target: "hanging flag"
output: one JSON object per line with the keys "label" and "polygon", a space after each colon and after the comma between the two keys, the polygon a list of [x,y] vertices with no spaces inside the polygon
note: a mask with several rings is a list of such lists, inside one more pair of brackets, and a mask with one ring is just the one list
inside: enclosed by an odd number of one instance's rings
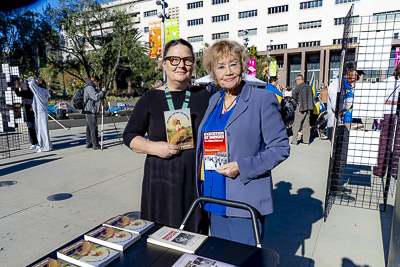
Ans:
{"label": "hanging flag", "polygon": [[248,67],[247,72],[250,76],[255,77],[256,77],[256,59],[248,59]]}
{"label": "hanging flag", "polygon": [[317,88],[318,90],[318,81],[316,81],[315,77],[314,72],[313,72],[310,83],[310,85],[312,89],[314,98],[316,98],[318,95]]}
{"label": "hanging flag", "polygon": [[396,68],[396,67],[400,62],[400,47],[396,47],[395,58],[394,68]]}
{"label": "hanging flag", "polygon": [[275,60],[270,62],[269,71],[269,77],[273,77],[277,76],[277,61]]}
{"label": "hanging flag", "polygon": [[[317,90],[318,88],[318,82],[316,81],[314,72],[313,72],[310,83],[310,87],[311,86],[314,98],[314,99],[317,98],[318,94]],[[316,100],[314,103],[314,108],[313,113],[318,115],[320,112],[320,104],[319,100]]]}
{"label": "hanging flag", "polygon": [[172,40],[176,40],[179,38],[178,27],[178,19],[174,18],[176,19],[169,19],[165,20],[165,43],[167,43]]}
{"label": "hanging flag", "polygon": [[149,56],[150,58],[154,58],[161,57],[162,55],[161,46],[162,48],[161,42],[162,44],[161,33],[161,21],[156,21],[158,22],[150,22],[149,25]]}

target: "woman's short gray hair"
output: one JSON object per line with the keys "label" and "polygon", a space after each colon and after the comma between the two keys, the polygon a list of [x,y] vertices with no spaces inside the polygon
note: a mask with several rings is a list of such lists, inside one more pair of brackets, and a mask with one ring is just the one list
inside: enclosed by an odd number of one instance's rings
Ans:
{"label": "woman's short gray hair", "polygon": [[245,73],[247,69],[247,63],[248,57],[244,47],[235,41],[225,40],[214,43],[210,48],[208,48],[203,57],[203,65],[206,70],[210,75],[213,81],[213,83],[217,84],[216,78],[214,70],[215,65],[216,61],[220,59],[234,54],[239,57],[239,60],[241,64],[241,74]]}

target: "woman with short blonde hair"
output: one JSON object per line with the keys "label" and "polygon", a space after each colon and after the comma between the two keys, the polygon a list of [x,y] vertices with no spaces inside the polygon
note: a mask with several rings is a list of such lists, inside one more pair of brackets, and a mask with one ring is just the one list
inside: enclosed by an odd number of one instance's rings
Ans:
{"label": "woman with short blonde hair", "polygon": [[[280,105],[273,92],[252,88],[244,81],[243,76],[247,68],[247,56],[243,47],[234,41],[221,41],[212,45],[207,51],[203,58],[203,63],[213,80],[222,90],[210,97],[209,106],[199,127],[196,156],[199,190],[199,195],[243,202],[249,204],[258,210],[262,216],[272,213],[273,209],[271,170],[289,156],[289,143],[285,127],[282,121],[280,111]],[[217,237],[251,245],[255,244],[250,217],[248,211],[222,206],[217,204],[205,203],[203,208],[210,213],[211,229],[211,235]],[[226,131],[229,162],[214,170],[205,169],[203,156],[202,136],[205,132]],[[262,228],[263,221],[261,217],[259,223]]]}

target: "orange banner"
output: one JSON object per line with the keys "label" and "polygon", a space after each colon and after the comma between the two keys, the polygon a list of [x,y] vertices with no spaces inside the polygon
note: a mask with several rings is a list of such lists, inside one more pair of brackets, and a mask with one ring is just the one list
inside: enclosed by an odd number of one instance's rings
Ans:
{"label": "orange banner", "polygon": [[150,22],[149,25],[149,54],[150,58],[154,58],[161,57],[162,55],[162,50],[161,52],[162,47],[161,30],[161,21],[157,21],[159,22]]}

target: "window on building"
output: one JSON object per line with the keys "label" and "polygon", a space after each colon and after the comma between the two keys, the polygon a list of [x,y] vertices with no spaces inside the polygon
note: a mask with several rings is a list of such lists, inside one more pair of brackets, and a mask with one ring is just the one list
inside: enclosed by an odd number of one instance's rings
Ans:
{"label": "window on building", "polygon": [[399,39],[399,33],[394,33],[394,38],[392,39]]}
{"label": "window on building", "polygon": [[314,72],[314,76],[317,81],[319,80],[320,70],[320,58],[319,54],[314,54],[316,55],[309,55],[307,58],[306,71],[307,75],[305,83],[306,81],[308,84],[311,79]]}
{"label": "window on building", "polygon": [[267,33],[281,32],[288,31],[288,24],[284,25],[273,26],[267,27]]}
{"label": "window on building", "polygon": [[157,10],[152,10],[150,11],[145,11],[144,13],[144,17],[148,17],[157,15]]}
{"label": "window on building", "polygon": [[[334,25],[341,25],[345,24],[345,19],[344,17],[342,18],[335,18],[334,21]],[[359,22],[359,16],[353,16],[355,17],[351,17],[351,23],[356,24],[360,23]]]}
{"label": "window on building", "polygon": [[320,28],[322,25],[322,21],[320,20],[316,21],[305,22],[299,23],[299,30],[314,28]]}
{"label": "window on building", "polygon": [[228,0],[212,0],[212,5],[220,4],[225,3],[230,1]]}
{"label": "window on building", "polygon": [[192,9],[196,8],[203,7],[203,1],[197,1],[199,2],[195,2],[189,3],[187,5],[187,9]]}
{"label": "window on building", "polygon": [[[358,41],[358,37],[353,37],[351,38],[347,38],[347,42],[350,43],[357,43]],[[333,44],[336,45],[341,45],[343,41],[343,39],[333,39]]]}
{"label": "window on building", "polygon": [[187,26],[191,26],[204,24],[203,23],[203,18],[199,18],[199,19],[188,20],[187,22]]}
{"label": "window on building", "polygon": [[397,11],[382,12],[378,13],[374,13],[373,15],[372,22],[379,21],[385,21],[389,20],[400,19],[400,10],[395,10]]}
{"label": "window on building", "polygon": [[307,42],[299,42],[298,45],[299,48],[304,47],[309,47],[320,46],[320,41],[311,41]]}
{"label": "window on building", "polygon": [[202,42],[203,40],[203,35],[198,35],[200,36],[193,36],[187,38],[189,39],[186,39],[190,42]]}
{"label": "window on building", "polygon": [[335,0],[335,4],[338,4],[347,3],[361,1],[359,0]]}
{"label": "window on building", "polygon": [[275,45],[271,45],[271,49],[274,50],[287,49],[287,44],[279,44]]}
{"label": "window on building", "polygon": [[[257,35],[257,28],[252,28],[254,29],[247,29],[248,33],[247,35]],[[239,30],[238,32],[238,36],[241,37],[241,36],[245,36],[244,30]]]}
{"label": "window on building", "polygon": [[314,1],[300,2],[300,9],[306,9],[320,7],[323,5],[323,0],[316,0]]}
{"label": "window on building", "polygon": [[268,10],[268,14],[273,14],[277,13],[288,12],[288,5],[282,5],[284,6],[269,7]]}
{"label": "window on building", "polygon": [[239,12],[238,15],[239,19],[244,18],[257,16],[257,10],[253,10],[249,11]]}
{"label": "window on building", "polygon": [[212,17],[212,22],[216,22],[225,21],[229,20],[229,14],[223,14],[225,15],[213,16]]}
{"label": "window on building", "polygon": [[330,81],[339,77],[340,65],[340,53],[334,52],[330,54],[330,64],[329,77]]}
{"label": "window on building", "polygon": [[225,39],[229,38],[229,32],[224,32],[222,33],[218,33],[212,34],[212,40]]}
{"label": "window on building", "polygon": [[298,85],[295,83],[295,79],[298,74],[301,74],[301,56],[291,56],[289,62],[290,66],[289,67],[289,85],[293,88],[294,88]]}

